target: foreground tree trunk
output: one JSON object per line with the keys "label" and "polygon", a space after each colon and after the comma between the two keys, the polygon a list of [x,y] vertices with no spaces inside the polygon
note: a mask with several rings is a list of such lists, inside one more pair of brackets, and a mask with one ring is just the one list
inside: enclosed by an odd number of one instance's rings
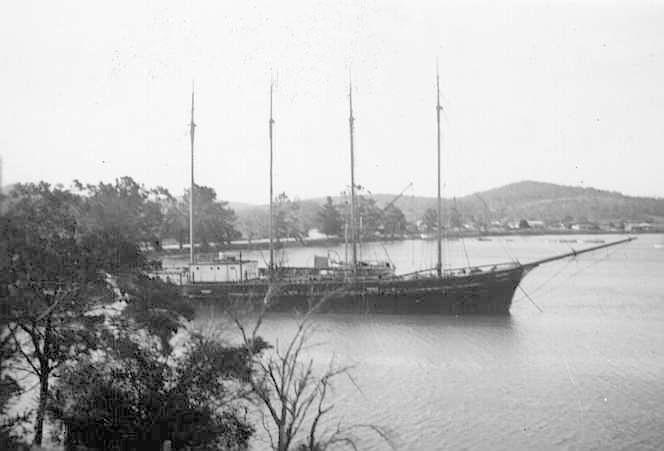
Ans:
{"label": "foreground tree trunk", "polygon": [[[40,446],[43,439],[43,428],[49,392],[49,381],[51,370],[50,362],[51,352],[50,354],[52,330],[51,319],[49,316],[46,321],[46,325],[44,329],[43,346],[39,357],[40,367],[39,380],[40,378],[40,388],[39,401],[35,424],[35,429],[34,444]],[[37,341],[33,337],[33,342]]]}
{"label": "foreground tree trunk", "polygon": [[35,429],[34,444],[39,446],[42,444],[43,434],[43,427],[45,415],[48,392],[49,388],[48,377],[44,377],[40,382],[40,391],[39,402],[35,425]]}

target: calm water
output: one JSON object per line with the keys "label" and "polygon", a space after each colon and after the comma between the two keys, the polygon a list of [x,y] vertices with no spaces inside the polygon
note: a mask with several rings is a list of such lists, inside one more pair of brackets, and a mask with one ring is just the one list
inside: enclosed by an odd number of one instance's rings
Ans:
{"label": "calm water", "polygon": [[[371,423],[387,429],[395,449],[664,449],[664,235],[644,235],[635,242],[568,261],[552,263],[532,271],[521,285],[543,312],[541,312],[518,290],[509,318],[366,315],[322,315],[315,318],[317,330],[312,341],[319,344],[307,352],[323,368],[333,356],[339,363],[355,365],[352,374],[359,387],[340,379],[333,394],[335,419],[327,424]],[[591,239],[613,240],[618,237],[578,236],[561,238],[579,240],[578,244],[560,243],[561,236],[455,241],[446,244],[450,265],[465,265],[467,252],[471,265],[518,259],[523,262],[594,244],[582,242]],[[435,242],[417,241],[365,246],[364,258],[384,258],[388,254],[402,273],[434,264]],[[261,333],[270,342],[287,340],[293,332],[293,319],[287,316],[270,316]],[[292,249],[284,258],[291,264],[312,264],[314,254],[325,254],[326,249]],[[360,435],[359,449],[389,449],[386,443],[367,433]],[[201,311],[200,321],[216,320],[212,311]],[[253,447],[260,450],[266,446],[257,440]],[[334,251],[343,256],[343,247]]]}

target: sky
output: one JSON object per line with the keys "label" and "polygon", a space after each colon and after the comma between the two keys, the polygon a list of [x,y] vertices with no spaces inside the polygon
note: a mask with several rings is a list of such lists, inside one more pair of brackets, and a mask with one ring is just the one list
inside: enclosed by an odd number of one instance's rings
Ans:
{"label": "sky", "polygon": [[275,190],[300,198],[339,194],[349,185],[348,87],[351,72],[356,122],[356,182],[373,193],[398,192],[412,182],[407,195],[436,195],[436,60],[440,72],[444,195],[459,196],[522,180],[534,180],[619,191],[631,195],[664,196],[664,1],[510,1],[494,2],[390,1],[214,2],[161,0],[122,2],[6,2],[0,21],[0,152],[3,162],[3,184],[43,181],[68,185],[75,179],[92,184],[128,175],[149,187],[160,185],[179,195],[189,183],[189,148],[188,129],[192,83],[196,91],[196,183],[213,187],[222,199],[260,204],[268,201],[268,116],[270,79],[275,77]]}

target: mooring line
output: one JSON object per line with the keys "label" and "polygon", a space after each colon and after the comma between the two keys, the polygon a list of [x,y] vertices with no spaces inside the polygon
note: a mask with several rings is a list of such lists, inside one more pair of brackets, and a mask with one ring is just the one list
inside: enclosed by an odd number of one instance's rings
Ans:
{"label": "mooring line", "polygon": [[523,287],[520,286],[522,285],[518,285],[519,288],[530,302],[542,313],[543,313],[543,311],[528,294]]}

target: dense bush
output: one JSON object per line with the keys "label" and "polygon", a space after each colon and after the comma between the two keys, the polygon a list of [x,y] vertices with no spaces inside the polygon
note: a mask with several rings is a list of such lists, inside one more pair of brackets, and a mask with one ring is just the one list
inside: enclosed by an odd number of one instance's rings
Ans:
{"label": "dense bush", "polygon": [[[160,450],[164,440],[171,440],[174,449],[244,449],[254,430],[245,416],[246,384],[249,373],[247,348],[227,347],[215,341],[198,336],[192,338],[192,344],[181,357],[165,356],[153,346],[140,345],[126,336],[116,339],[109,353],[98,359],[83,359],[64,370],[55,390],[49,408],[51,415],[64,428],[66,449],[72,449],[79,445],[101,450]],[[259,352],[266,346],[260,341],[255,352]]]}

